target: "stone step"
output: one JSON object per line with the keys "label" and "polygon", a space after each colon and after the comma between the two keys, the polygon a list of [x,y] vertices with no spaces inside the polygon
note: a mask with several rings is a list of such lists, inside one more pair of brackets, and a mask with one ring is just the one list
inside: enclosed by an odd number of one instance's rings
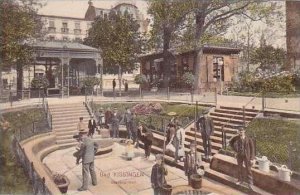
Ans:
{"label": "stone step", "polygon": [[[211,112],[210,114],[211,118],[213,116],[226,118],[231,119],[231,118],[236,119],[243,120],[243,113],[233,114],[218,112]],[[245,115],[245,119],[247,120],[251,120],[255,117],[251,116]]]}
{"label": "stone step", "polygon": [[78,134],[78,130],[76,129],[77,130],[72,129],[71,130],[63,131],[55,131],[56,136],[58,137],[58,136],[73,135]]}
{"label": "stone step", "polygon": [[[74,126],[75,123],[76,127],[79,121],[78,119],[68,119],[70,120],[66,119],[65,120],[61,119],[63,120],[52,120],[52,124],[55,126],[63,124],[68,124]],[[87,119],[83,121],[84,124],[88,124],[88,120]]]}
{"label": "stone step", "polygon": [[[243,115],[243,112],[238,110],[233,110],[223,109],[217,108],[213,111],[217,113],[232,114],[239,115]],[[257,112],[251,112],[245,111],[245,116],[255,117],[257,114]]]}
{"label": "stone step", "polygon": [[[78,135],[78,132],[73,133],[75,134],[61,135],[56,135],[57,142],[58,141],[63,141],[72,140],[72,139],[76,141],[77,140],[73,138],[74,135]],[[101,138],[101,134],[100,136],[96,131],[93,137],[94,138]]]}
{"label": "stone step", "polygon": [[84,107],[86,106],[82,103],[78,103],[76,104],[54,104],[48,105],[52,108],[63,108],[78,107]]}
{"label": "stone step", "polygon": [[[236,130],[234,129],[228,128],[224,128],[224,129],[226,133],[226,137],[229,138],[236,135]],[[215,128],[214,135],[212,136],[218,137],[222,139],[222,133],[221,128],[222,127],[218,126],[213,127]],[[191,132],[193,132],[194,134],[194,129],[192,127]],[[201,133],[198,132],[198,134],[202,135],[201,134]]]}
{"label": "stone step", "polygon": [[[73,143],[78,143],[77,140],[72,137],[73,138],[63,139],[57,139],[56,142],[58,144]],[[94,135],[93,137],[94,139],[101,138],[102,138],[101,135]]]}
{"label": "stone step", "polygon": [[[230,117],[224,117],[216,116],[212,115],[214,116],[209,116],[213,119],[214,123],[215,121],[228,122],[228,121],[240,124],[244,122],[243,119],[238,119]],[[246,119],[245,117],[245,122],[249,122],[253,119]]]}
{"label": "stone step", "polygon": [[77,121],[78,122],[79,122],[79,118],[82,117],[83,117],[83,120],[88,120],[90,119],[90,115],[86,112],[87,113],[80,113],[76,115],[72,114],[55,114],[53,115],[52,113],[52,119],[53,121],[57,121],[67,119],[67,120],[70,119],[76,119]]}
{"label": "stone step", "polygon": [[220,126],[220,131],[222,126],[223,126],[229,129],[232,129],[236,131],[237,127],[241,125],[242,125],[244,124],[233,122],[226,122],[218,121],[214,121],[214,126],[215,130],[217,129],[218,131]]}
{"label": "stone step", "polygon": [[[77,123],[79,122],[71,122],[65,121],[64,123],[60,123],[56,124],[58,123],[53,123],[53,128],[57,130],[59,129],[71,127],[75,127],[77,130]],[[88,121],[84,122],[84,124],[88,125],[88,122],[86,122]]]}
{"label": "stone step", "polygon": [[[211,141],[217,143],[222,144],[222,138],[217,136],[213,136],[215,135],[211,136],[210,137]],[[189,130],[191,131],[186,131],[186,135],[193,137],[195,136],[195,131],[193,131]],[[197,139],[202,139],[201,133],[197,132],[196,131],[196,135]]]}
{"label": "stone step", "polygon": [[[78,144],[77,140],[76,142],[61,143],[57,144],[61,150],[62,149],[73,147],[77,145]],[[97,141],[102,140],[102,138],[96,138],[93,140]]]}
{"label": "stone step", "polygon": [[[222,144],[221,144],[211,141],[211,148],[214,149],[218,150],[222,148]],[[190,135],[187,135],[186,133],[185,140],[189,142],[193,142],[195,139],[195,137]],[[203,146],[203,142],[201,137],[200,139],[197,135],[197,144]]]}
{"label": "stone step", "polygon": [[[223,106],[219,106],[221,107],[217,109],[223,109],[231,111],[241,111],[242,113],[243,109],[241,108],[233,107]],[[246,112],[250,114],[252,114],[250,113],[254,114],[258,112],[258,110],[246,108],[245,111]]]}
{"label": "stone step", "polygon": [[84,108],[77,108],[79,109],[73,108],[70,108],[66,109],[56,110],[50,109],[50,113],[53,114],[65,114],[63,113],[67,114],[71,114],[70,113],[74,114],[79,113],[85,113],[88,111]]}
{"label": "stone step", "polygon": [[241,185],[237,185],[236,183],[237,181],[238,180],[230,176],[219,172],[211,169],[205,169],[205,176],[214,180],[221,183],[231,187],[248,194],[259,195],[271,195],[271,194],[255,186],[254,187],[253,191],[251,191],[246,187],[248,186]]}

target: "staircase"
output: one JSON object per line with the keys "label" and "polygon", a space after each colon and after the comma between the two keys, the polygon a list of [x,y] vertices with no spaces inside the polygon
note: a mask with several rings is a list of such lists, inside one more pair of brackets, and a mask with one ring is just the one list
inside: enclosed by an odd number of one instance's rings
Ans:
{"label": "staircase", "polygon": [[[244,121],[243,120],[244,116],[243,115],[243,111],[241,108],[237,108],[227,107],[221,106],[220,108],[216,108],[214,111],[209,114],[213,121],[214,125],[214,135],[209,138],[211,138],[212,154],[213,155],[217,153],[222,147],[222,127],[224,127],[224,131],[226,135],[226,139],[227,141],[232,137],[236,135],[237,135],[237,126],[243,125]],[[200,145],[201,147],[200,151],[203,152],[202,147],[203,143],[202,142],[201,133],[197,132],[194,131],[194,127],[186,130],[186,141],[190,142],[195,140],[195,134],[197,138],[197,145]],[[246,109],[245,112],[245,122],[246,124],[250,122],[256,117],[258,111],[250,109]]]}
{"label": "staircase", "polygon": [[[72,137],[77,134],[78,134],[77,125],[79,121],[79,117],[83,117],[83,121],[85,124],[87,129],[88,127],[88,121],[90,118],[89,114],[85,106],[81,103],[77,103],[75,104],[65,104],[49,105],[50,110],[52,117],[52,124],[53,132],[55,133],[56,137],[56,142],[60,147],[61,148],[65,148],[73,146],[77,144],[77,140]],[[97,140],[97,139],[102,138],[101,137],[96,131],[93,137],[93,138]]]}

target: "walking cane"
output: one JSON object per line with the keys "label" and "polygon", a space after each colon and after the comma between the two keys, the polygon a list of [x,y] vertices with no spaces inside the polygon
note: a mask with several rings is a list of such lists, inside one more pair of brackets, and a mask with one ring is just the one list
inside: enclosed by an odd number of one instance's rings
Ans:
{"label": "walking cane", "polygon": [[[195,132],[195,159],[197,163],[197,142],[196,127],[196,122],[198,118],[198,101],[196,101],[195,114],[195,124],[194,122],[195,126],[194,124]],[[193,166],[196,166],[196,162],[195,165]]]}
{"label": "walking cane", "polygon": [[166,143],[166,129],[164,123],[164,119],[162,119],[162,127],[164,132],[164,136],[163,151],[163,159],[162,163],[164,164],[165,151]]}

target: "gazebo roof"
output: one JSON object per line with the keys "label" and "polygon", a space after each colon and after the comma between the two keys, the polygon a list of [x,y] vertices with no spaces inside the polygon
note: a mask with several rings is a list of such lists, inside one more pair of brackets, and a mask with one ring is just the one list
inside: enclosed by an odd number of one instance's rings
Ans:
{"label": "gazebo roof", "polygon": [[54,41],[53,41],[37,41],[30,45],[37,49],[54,50],[56,50],[73,51],[71,50],[76,51],[76,50],[98,52],[98,49],[85,45],[79,43],[73,42]]}

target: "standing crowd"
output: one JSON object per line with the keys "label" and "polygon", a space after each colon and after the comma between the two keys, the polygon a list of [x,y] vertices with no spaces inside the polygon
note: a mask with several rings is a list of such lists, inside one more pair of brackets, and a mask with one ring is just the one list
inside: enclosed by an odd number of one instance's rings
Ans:
{"label": "standing crowd", "polygon": [[[77,151],[74,155],[76,156],[76,161],[77,165],[82,158],[82,168],[83,182],[82,186],[78,191],[87,190],[88,180],[88,174],[90,173],[93,185],[97,185],[97,181],[94,168],[94,156],[98,148],[98,144],[93,141],[93,136],[96,130],[100,133],[102,128],[110,129],[110,136],[114,139],[120,138],[119,129],[121,123],[125,124],[126,130],[128,149],[128,160],[130,160],[135,156],[130,151],[132,147],[138,148],[142,143],[145,154],[145,159],[149,159],[154,136],[151,130],[137,120],[136,113],[127,108],[124,114],[120,113],[116,107],[112,111],[109,107],[104,113],[103,107],[99,109],[96,121],[93,114],[88,122],[88,126],[86,129],[81,116],[77,125],[78,133],[78,142]],[[190,151],[185,151],[185,131],[181,123],[177,117],[172,118],[166,128],[166,138],[164,151],[169,151],[174,153],[174,163],[184,162],[184,167],[185,173],[188,178],[189,185],[191,185],[191,179],[193,174],[199,174],[199,169],[203,170],[202,162],[202,158],[209,160],[211,156],[211,144],[210,140],[214,133],[214,128],[213,121],[208,115],[209,111],[204,111],[202,115],[198,119],[195,124],[196,130],[201,133],[202,143],[204,151],[204,156],[197,151],[197,142],[191,142],[189,146]],[[230,145],[237,154],[238,170],[238,185],[244,181],[243,174],[243,163],[246,166],[247,182],[250,189],[252,189],[253,181],[251,170],[253,164],[254,154],[254,147],[253,142],[249,137],[245,136],[245,130],[242,125],[239,129],[240,134],[229,141]],[[164,155],[158,154],[156,157],[156,164],[152,167],[151,178],[152,186],[155,194],[163,194],[164,189],[167,184],[165,178],[167,171],[164,166]]]}

